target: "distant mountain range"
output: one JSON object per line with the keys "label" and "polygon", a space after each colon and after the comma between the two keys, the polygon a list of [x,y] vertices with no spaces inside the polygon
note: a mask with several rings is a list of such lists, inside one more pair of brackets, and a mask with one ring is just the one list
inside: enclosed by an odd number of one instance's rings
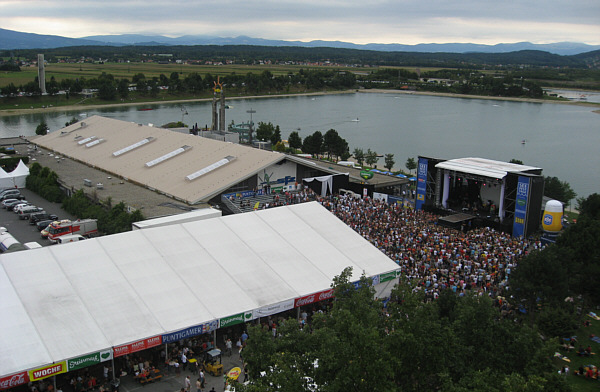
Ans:
{"label": "distant mountain range", "polygon": [[488,45],[464,43],[428,44],[407,45],[399,44],[357,44],[339,41],[325,41],[319,40],[307,42],[295,41],[272,40],[242,36],[225,38],[201,35],[188,35],[175,38],[171,38],[158,35],[144,35],[132,34],[91,36],[80,38],[73,38],[51,35],[44,35],[0,29],[0,49],[4,50],[33,49],[44,49],[74,46],[123,46],[136,45],[140,46],[173,45],[245,45],[268,46],[321,47],[371,50],[389,52],[452,53],[506,53],[525,50],[538,50],[560,55],[575,55],[600,49],[600,45],[589,45],[581,43],[567,42],[562,42],[547,44],[534,44],[527,42],[504,44]]}

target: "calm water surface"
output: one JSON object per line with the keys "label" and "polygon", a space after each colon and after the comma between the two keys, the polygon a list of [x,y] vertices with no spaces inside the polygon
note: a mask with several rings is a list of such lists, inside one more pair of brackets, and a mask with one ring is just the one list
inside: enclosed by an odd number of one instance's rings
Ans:
{"label": "calm water surface", "polygon": [[[324,133],[333,128],[349,142],[351,152],[354,148],[370,148],[380,154],[394,153],[397,168],[403,168],[407,158],[420,155],[448,159],[464,157],[480,157],[504,161],[518,159],[529,165],[543,168],[544,175],[557,177],[569,183],[580,197],[600,191],[600,114],[593,113],[593,108],[567,105],[530,103],[398,94],[357,93],[334,95],[227,100],[231,108],[226,110],[226,124],[250,121],[248,110],[256,110],[252,118],[255,123],[262,121],[279,125],[284,139],[296,129],[302,138],[318,130]],[[106,108],[86,111],[54,112],[0,117],[0,137],[35,134],[35,127],[44,119],[52,131],[59,129],[72,117],[82,119],[95,114],[122,120],[159,126],[169,122],[182,120],[189,125],[197,124],[201,127],[211,123],[211,102],[201,102],[182,106],[177,104],[143,105],[155,109],[150,111],[140,111],[135,107]],[[378,164],[383,168],[384,162],[382,157]]]}

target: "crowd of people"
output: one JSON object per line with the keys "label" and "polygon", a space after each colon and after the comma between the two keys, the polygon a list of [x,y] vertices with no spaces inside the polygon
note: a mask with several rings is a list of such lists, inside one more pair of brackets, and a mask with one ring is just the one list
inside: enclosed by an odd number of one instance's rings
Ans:
{"label": "crowd of people", "polygon": [[489,228],[477,228],[466,232],[437,225],[439,216],[413,208],[405,204],[392,204],[372,198],[357,198],[347,195],[333,195],[317,198],[320,203],[399,265],[405,277],[412,281],[426,293],[428,299],[434,299],[438,297],[441,290],[450,289],[462,296],[468,291],[474,291],[481,295],[488,295],[495,298],[502,295],[507,288],[510,273],[520,259],[532,250],[541,248],[541,241],[515,238],[508,234]]}

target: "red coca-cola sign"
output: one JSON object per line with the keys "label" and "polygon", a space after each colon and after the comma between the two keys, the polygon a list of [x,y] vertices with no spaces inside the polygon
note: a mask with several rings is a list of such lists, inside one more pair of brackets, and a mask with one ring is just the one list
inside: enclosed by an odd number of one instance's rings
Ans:
{"label": "red coca-cola sign", "polygon": [[312,303],[322,301],[333,297],[334,291],[333,289],[328,289],[328,290],[302,297],[295,300],[294,307],[304,306]]}
{"label": "red coca-cola sign", "polygon": [[0,378],[0,390],[12,388],[30,382],[28,377],[27,372],[22,372],[6,377]]}
{"label": "red coca-cola sign", "polygon": [[142,340],[132,343],[126,345],[118,346],[113,348],[113,356],[117,357],[132,353],[143,350],[160,345],[162,342],[162,338],[160,335],[154,337]]}

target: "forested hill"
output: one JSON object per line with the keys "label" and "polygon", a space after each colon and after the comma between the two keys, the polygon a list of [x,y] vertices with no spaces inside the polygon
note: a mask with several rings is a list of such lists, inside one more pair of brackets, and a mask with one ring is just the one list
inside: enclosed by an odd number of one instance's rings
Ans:
{"label": "forested hill", "polygon": [[598,69],[600,62],[600,50],[575,55],[563,56],[542,51],[528,50],[506,53],[430,53],[408,52],[386,52],[367,50],[322,47],[316,48],[237,45],[220,46],[216,45],[174,46],[156,45],[158,46],[81,46],[39,50],[10,50],[0,51],[0,56],[7,57],[33,58],[42,51],[48,61],[55,61],[58,57],[76,59],[85,57],[107,61],[139,61],[151,59],[161,54],[163,60],[171,61],[180,60],[190,60],[220,62],[232,61],[239,64],[249,64],[265,61],[276,63],[288,62],[301,64],[306,63],[329,63],[349,65],[404,66],[479,68],[484,67],[559,67]]}

